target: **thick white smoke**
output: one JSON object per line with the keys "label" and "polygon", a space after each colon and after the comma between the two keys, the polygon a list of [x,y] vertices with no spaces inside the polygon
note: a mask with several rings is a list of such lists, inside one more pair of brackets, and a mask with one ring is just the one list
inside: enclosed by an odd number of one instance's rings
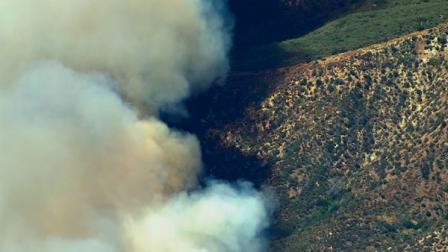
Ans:
{"label": "thick white smoke", "polygon": [[258,236],[261,229],[265,228],[267,224],[267,217],[261,194],[254,192],[246,184],[237,189],[221,184],[215,184],[203,192],[190,195],[182,194],[173,199],[161,209],[149,209],[142,218],[130,221],[127,226],[133,246],[134,251],[218,251],[227,252],[246,251],[250,252],[259,251],[263,248],[264,243]]}
{"label": "thick white smoke", "polygon": [[268,225],[263,196],[246,186],[233,187],[222,184],[215,184],[194,193],[185,193],[196,188],[196,180],[201,171],[201,155],[198,141],[192,135],[171,130],[155,116],[160,107],[180,102],[191,93],[204,88],[214,80],[223,76],[227,68],[226,56],[228,44],[224,23],[210,3],[197,0],[79,0],[2,0],[0,4],[0,143],[0,252],[82,252],[260,251],[264,245],[260,232]]}
{"label": "thick white smoke", "polygon": [[221,18],[213,8],[211,0],[77,0],[1,0],[0,5],[0,62],[2,66],[0,73],[1,78],[12,78],[37,59],[56,59],[79,71],[101,71],[110,74],[118,81],[122,93],[134,102],[149,103],[152,107],[177,102],[185,98],[193,91],[205,88],[215,79],[224,75],[228,67],[226,56],[229,44],[226,28]]}

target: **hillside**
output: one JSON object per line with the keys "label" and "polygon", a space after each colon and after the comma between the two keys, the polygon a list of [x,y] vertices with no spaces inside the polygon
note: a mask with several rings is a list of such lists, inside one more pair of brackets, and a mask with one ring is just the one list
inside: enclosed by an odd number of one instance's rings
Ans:
{"label": "hillside", "polygon": [[[429,28],[448,21],[448,2],[444,0],[365,0],[352,4],[348,14],[332,16],[334,20],[325,24],[303,36],[282,41],[253,47],[239,52],[232,61],[235,69],[241,71],[263,69],[294,65],[301,62],[306,62],[363,47],[376,43],[383,42],[412,32]],[[282,27],[276,27],[277,30],[290,30],[292,26],[288,24]]]}
{"label": "hillside", "polygon": [[319,26],[343,13],[347,12],[363,3],[366,0],[229,0],[230,8],[235,18],[235,42],[237,47],[244,50],[250,46],[263,44],[293,38],[311,31]]}
{"label": "hillside", "polygon": [[[447,44],[448,24],[416,33],[385,43],[330,57],[326,59],[266,73],[253,74],[251,84],[255,81],[261,89],[255,89],[233,80],[234,84],[220,89],[222,98],[209,96],[210,110],[217,112],[204,117],[202,127],[207,130],[208,142],[203,143],[212,149],[219,145],[227,146],[219,152],[221,169],[234,172],[235,176],[247,178],[273,187],[279,199],[277,222],[272,232],[274,239],[272,251],[444,251],[448,245],[448,120],[448,51]],[[230,94],[247,88],[246,96],[234,100]],[[233,110],[218,109],[232,104]],[[210,144],[213,138],[219,143]]]}

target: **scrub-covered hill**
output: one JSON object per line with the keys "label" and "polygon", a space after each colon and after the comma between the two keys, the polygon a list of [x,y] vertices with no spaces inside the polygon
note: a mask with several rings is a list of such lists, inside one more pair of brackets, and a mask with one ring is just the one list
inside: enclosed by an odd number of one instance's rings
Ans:
{"label": "scrub-covered hill", "polygon": [[279,199],[277,222],[274,226],[275,241],[272,246],[273,251],[399,251],[405,249],[411,251],[447,251],[448,243],[448,59],[447,25],[416,33],[385,43],[283,70],[283,78],[272,79],[271,88],[259,102],[247,103],[243,115],[224,130],[208,130],[218,136],[227,148],[240,151],[241,155],[253,158],[271,170],[264,183],[273,187]]}
{"label": "scrub-covered hill", "polygon": [[[345,8],[344,15],[326,17],[333,20],[318,28],[302,36],[279,42],[251,47],[237,53],[233,61],[234,68],[238,70],[250,70],[272,68],[293,65],[299,63],[322,58],[331,55],[367,46],[372,44],[386,41],[413,32],[429,28],[448,21],[448,0],[363,0],[351,5],[349,9]],[[276,30],[290,30],[292,26],[288,24],[281,27],[276,27]],[[264,32],[269,35],[269,28]]]}

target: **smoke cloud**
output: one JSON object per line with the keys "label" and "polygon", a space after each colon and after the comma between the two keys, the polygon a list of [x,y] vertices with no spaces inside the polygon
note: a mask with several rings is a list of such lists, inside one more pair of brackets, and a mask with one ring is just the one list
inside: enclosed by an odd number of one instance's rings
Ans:
{"label": "smoke cloud", "polygon": [[228,67],[226,58],[229,42],[226,24],[212,2],[196,0],[77,0],[5,0],[0,2],[0,141],[0,251],[15,252],[82,252],[261,251],[264,245],[261,233],[269,222],[263,195],[255,191],[246,184],[235,186],[215,182],[203,189],[197,187],[197,178],[201,173],[201,156],[199,143],[193,135],[172,130],[157,118],[157,112],[161,107],[177,104],[194,92],[205,89],[209,84],[224,77]]}
{"label": "smoke cloud", "polygon": [[187,0],[93,0],[62,1],[48,0],[1,0],[0,5],[0,60],[2,67],[0,75],[10,81],[33,61],[44,59],[56,59],[79,71],[101,71],[112,75],[118,82],[122,93],[134,102],[149,103],[152,107],[177,102],[185,98],[192,92],[206,88],[213,80],[224,75],[228,67],[226,58],[229,42],[225,24],[214,8],[213,1]]}
{"label": "smoke cloud", "polygon": [[267,216],[265,211],[261,194],[255,192],[246,185],[242,185],[237,189],[221,184],[215,184],[203,192],[190,195],[182,194],[178,196],[162,208],[155,211],[150,210],[142,220],[130,221],[127,226],[130,231],[134,251],[245,251],[260,251],[264,244],[257,235],[261,228],[265,228],[267,223]]}

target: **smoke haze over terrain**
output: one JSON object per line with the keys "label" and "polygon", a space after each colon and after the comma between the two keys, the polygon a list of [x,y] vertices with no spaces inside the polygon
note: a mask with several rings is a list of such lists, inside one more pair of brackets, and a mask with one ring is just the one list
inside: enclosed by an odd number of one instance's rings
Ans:
{"label": "smoke haze over terrain", "polygon": [[244,184],[233,187],[216,181],[203,189],[197,188],[197,178],[201,173],[201,156],[199,144],[195,136],[170,129],[156,117],[160,107],[177,104],[194,92],[204,89],[212,82],[225,77],[228,65],[226,56],[229,48],[228,28],[211,1],[187,0],[133,0],[127,1],[5,0],[0,3],[0,136],[0,251],[17,252],[40,251],[44,252],[79,251],[87,252],[206,251],[259,251],[263,249],[263,240],[259,233],[269,224],[264,196]]}

